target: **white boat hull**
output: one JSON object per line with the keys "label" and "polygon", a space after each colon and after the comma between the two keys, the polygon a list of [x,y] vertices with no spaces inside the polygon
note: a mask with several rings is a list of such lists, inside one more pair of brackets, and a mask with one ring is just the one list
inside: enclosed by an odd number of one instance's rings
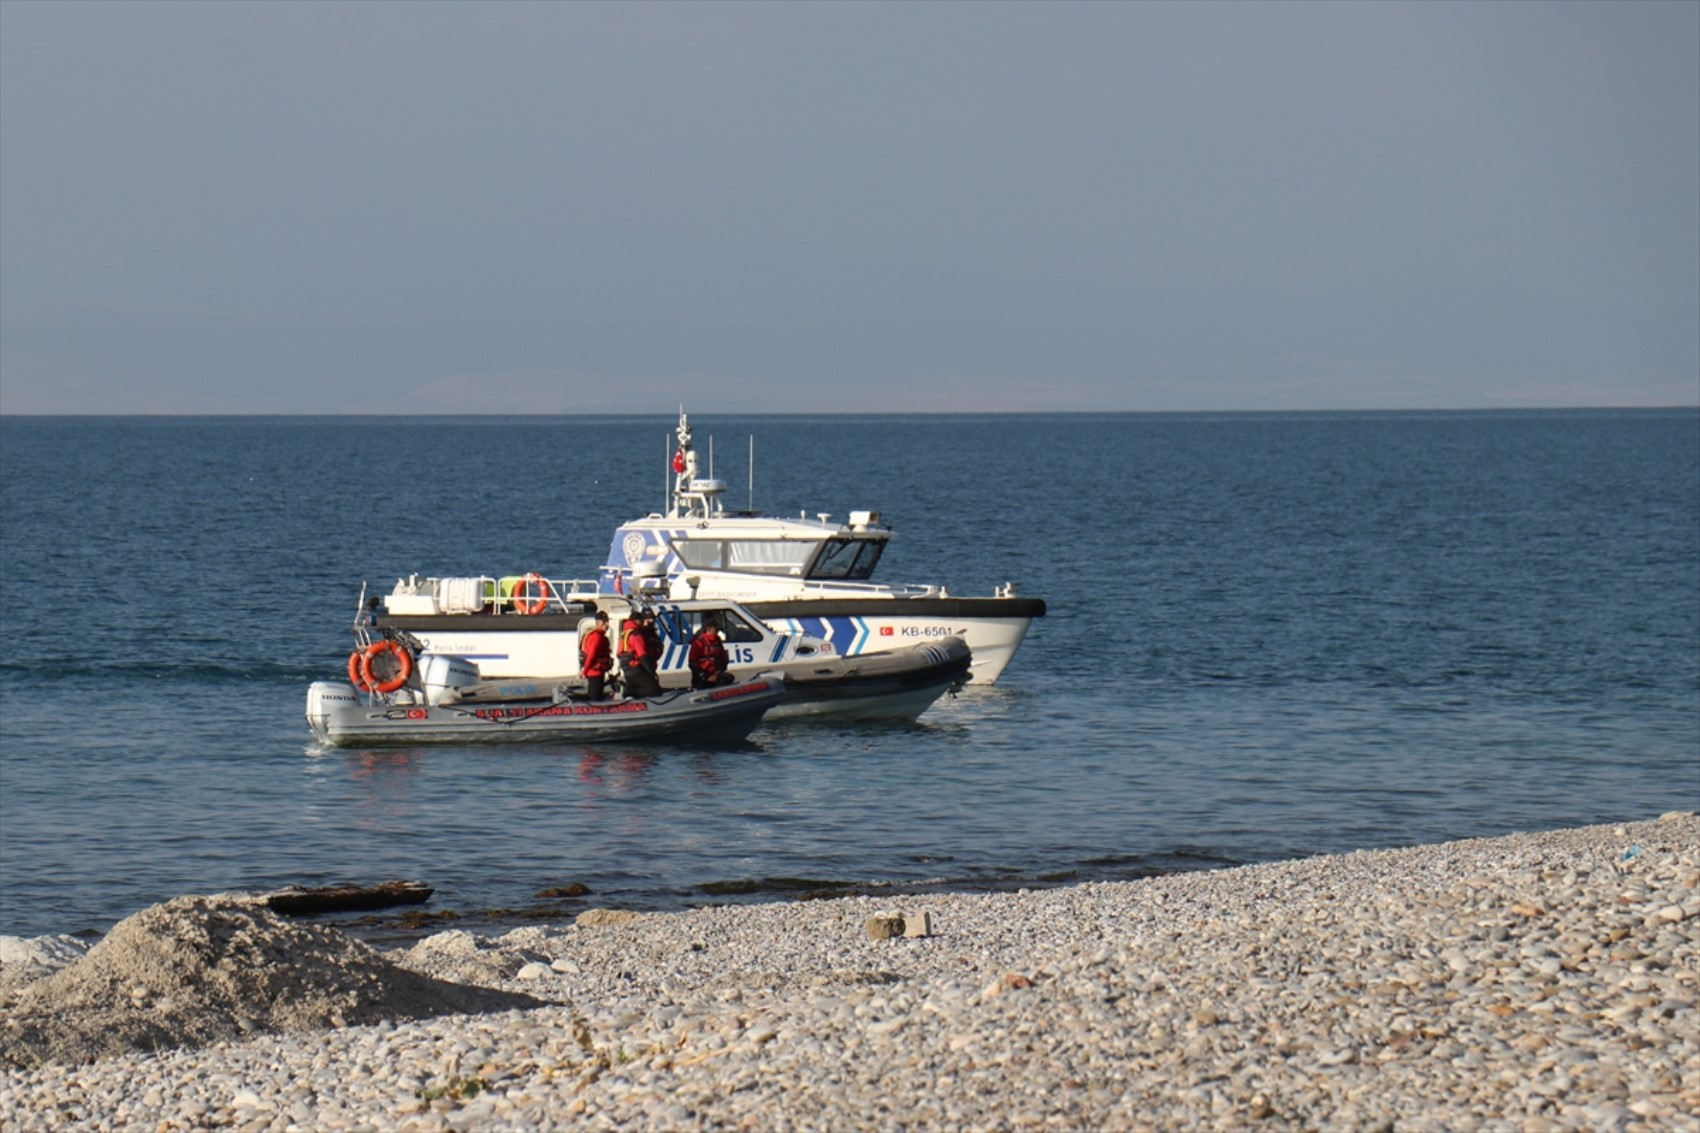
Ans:
{"label": "white boat hull", "polygon": [[[851,583],[835,584],[687,568],[670,548],[716,529],[661,529],[657,524],[640,521],[620,528],[637,539],[616,538],[614,546],[641,559],[649,570],[658,572],[658,601],[695,599],[736,601],[780,633],[805,633],[828,640],[845,656],[882,651],[951,636],[964,638],[975,655],[972,684],[992,684],[999,678],[1022,643],[1034,619],[1046,616],[1044,600],[1014,595],[952,597],[938,587],[893,587]],[[600,583],[604,594],[611,596],[632,587],[625,561],[603,567]],[[737,523],[741,520],[718,520],[718,524]]]}
{"label": "white boat hull", "polygon": [[[808,634],[830,642],[841,656],[852,657],[956,637],[965,641],[973,656],[971,684],[994,684],[1014,656],[1032,623],[1032,616],[1014,612],[1025,599],[932,600],[918,599],[854,599],[826,601],[805,599],[789,601],[757,601],[745,606],[780,634]],[[1010,602],[1011,616],[988,616],[984,613],[952,614],[947,607],[962,606],[972,603]],[[909,612],[940,606],[938,613]]]}

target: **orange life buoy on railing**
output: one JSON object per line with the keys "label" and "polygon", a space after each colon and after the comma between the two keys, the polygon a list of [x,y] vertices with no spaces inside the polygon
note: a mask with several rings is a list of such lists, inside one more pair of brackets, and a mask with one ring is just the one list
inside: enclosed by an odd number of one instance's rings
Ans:
{"label": "orange life buoy on railing", "polygon": [[[360,656],[360,675],[364,681],[364,685],[357,683],[356,687],[364,691],[368,688],[379,693],[393,692],[405,685],[414,671],[414,662],[410,653],[398,643],[389,640],[372,643]],[[375,671],[375,663],[386,653],[395,656],[397,667],[396,673],[387,679],[381,678]]]}
{"label": "orange life buoy on railing", "polygon": [[512,595],[516,612],[526,615],[536,615],[541,613],[547,608],[552,592],[549,582],[536,572],[528,572],[515,584]]}
{"label": "orange life buoy on railing", "polygon": [[370,690],[370,686],[362,672],[362,662],[365,655],[363,650],[355,649],[349,656],[347,666],[347,673],[348,679],[355,689],[360,692],[366,692]]}

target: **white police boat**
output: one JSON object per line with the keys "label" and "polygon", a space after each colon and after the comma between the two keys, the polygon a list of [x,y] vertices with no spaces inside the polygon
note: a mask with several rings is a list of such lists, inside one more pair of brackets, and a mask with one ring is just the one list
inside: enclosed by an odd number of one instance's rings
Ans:
{"label": "white police boat", "polygon": [[888,585],[869,581],[893,532],[874,511],[850,511],[847,524],[832,523],[830,516],[785,518],[725,509],[725,481],[702,476],[686,413],[680,412],[672,464],[673,477],[667,514],[655,513],[618,526],[597,583],[603,594],[626,595],[646,572],[658,572],[673,599],[709,598],[734,600],[781,632],[809,634],[831,644],[840,656],[851,657],[931,640],[961,637],[973,652],[973,682],[995,683],[1013,656],[1034,620],[1047,612],[1044,600],[1018,596],[1010,583],[991,596],[957,597],[941,585]]}
{"label": "white police boat", "polygon": [[[926,638],[910,645],[843,656],[832,642],[803,633],[778,631],[730,599],[669,599],[664,579],[641,574],[634,594],[599,594],[593,580],[552,580],[535,573],[517,577],[405,578],[388,595],[362,595],[355,628],[356,648],[349,661],[349,683],[396,692],[411,681],[431,706],[503,697],[575,697],[585,692],[578,645],[599,611],[608,614],[610,639],[616,641],[622,621],[641,608],[653,609],[663,649],[656,677],[665,689],[689,686],[688,646],[710,614],[717,620],[733,680],[775,673],[783,682],[786,696],[768,711],[768,720],[812,718],[840,721],[912,721],[944,695],[958,691],[969,678],[974,657],[961,637]],[[385,677],[365,672],[373,663],[392,666]]]}

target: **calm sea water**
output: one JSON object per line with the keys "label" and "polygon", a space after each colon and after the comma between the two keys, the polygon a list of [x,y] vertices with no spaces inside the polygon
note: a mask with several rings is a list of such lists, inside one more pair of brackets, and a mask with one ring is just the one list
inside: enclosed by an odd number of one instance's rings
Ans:
{"label": "calm sea water", "polygon": [[[1050,604],[1000,685],[940,704],[913,727],[764,727],[745,748],[444,748],[376,753],[313,750],[302,714],[306,684],[341,673],[360,581],[386,588],[404,573],[593,575],[617,522],[660,506],[671,419],[0,419],[0,934],[101,930],[146,905],[181,893],[406,877],[437,885],[432,907],[497,920],[599,904],[662,908],[883,883],[984,889],[1105,878],[1623,819],[1700,806],[1700,412],[692,418],[743,505],[750,434],[756,435],[755,505],[779,513],[880,509],[899,532],[880,570],[885,581],[942,581],[966,595],[1009,581]],[[578,902],[537,896],[576,881],[592,891]]]}

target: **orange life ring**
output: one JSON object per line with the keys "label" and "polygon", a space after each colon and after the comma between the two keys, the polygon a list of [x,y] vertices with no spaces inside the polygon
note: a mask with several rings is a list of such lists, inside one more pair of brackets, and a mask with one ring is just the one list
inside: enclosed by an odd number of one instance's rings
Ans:
{"label": "orange life ring", "polygon": [[370,690],[370,685],[365,678],[362,672],[362,661],[364,657],[364,651],[356,648],[349,656],[347,666],[347,675],[350,682],[357,691],[366,692]]}
{"label": "orange life ring", "polygon": [[547,608],[552,592],[549,582],[536,572],[528,572],[515,584],[512,595],[516,612],[526,615],[539,615]]}
{"label": "orange life ring", "polygon": [[[360,675],[364,681],[364,686],[355,685],[363,691],[368,688],[379,693],[389,693],[401,688],[413,674],[414,662],[410,653],[396,642],[386,640],[371,644],[360,656]],[[398,666],[396,674],[388,679],[380,679],[374,671],[376,659],[387,653],[395,655]]]}

